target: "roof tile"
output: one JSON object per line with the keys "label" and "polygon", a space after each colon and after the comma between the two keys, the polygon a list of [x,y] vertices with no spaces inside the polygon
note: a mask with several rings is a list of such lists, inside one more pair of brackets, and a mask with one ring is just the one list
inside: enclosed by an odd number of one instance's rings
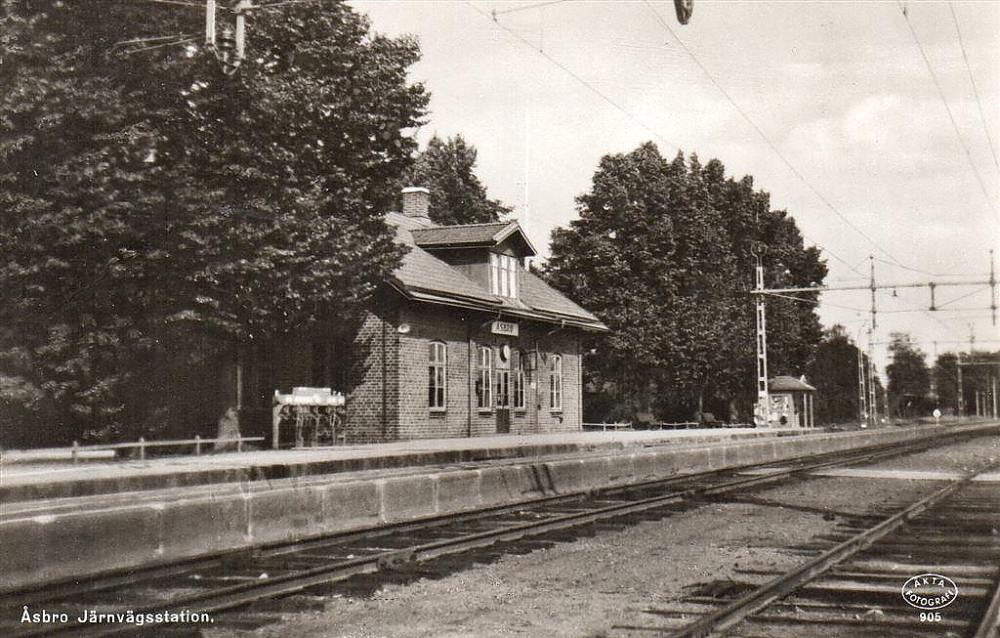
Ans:
{"label": "roof tile", "polygon": [[451,298],[487,311],[501,310],[508,314],[552,322],[565,320],[581,326],[603,331],[607,328],[592,314],[579,306],[551,287],[535,275],[523,269],[519,270],[519,299],[506,299],[492,294],[481,285],[421,247],[433,245],[464,245],[481,242],[485,236],[490,241],[510,227],[511,223],[500,223],[445,227],[429,227],[420,221],[397,213],[389,213],[385,221],[396,228],[397,241],[411,248],[393,275],[405,292],[422,293],[421,298]]}

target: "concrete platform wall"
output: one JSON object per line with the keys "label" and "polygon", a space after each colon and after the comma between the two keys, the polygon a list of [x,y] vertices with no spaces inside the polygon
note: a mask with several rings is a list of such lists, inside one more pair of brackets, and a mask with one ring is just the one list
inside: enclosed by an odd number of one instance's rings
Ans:
{"label": "concrete platform wall", "polygon": [[[0,591],[10,591],[56,581],[297,540],[409,520],[609,486],[630,484],[679,474],[786,459],[792,457],[900,442],[931,436],[946,428],[898,428],[722,442],[695,447],[664,446],[640,451],[611,451],[603,455],[458,469],[427,468],[400,476],[371,475],[355,479],[342,476],[308,482],[292,479],[228,487],[206,496],[157,501],[155,492],[140,504],[8,519],[0,522]],[[985,430],[993,426],[952,426],[949,431]]]}

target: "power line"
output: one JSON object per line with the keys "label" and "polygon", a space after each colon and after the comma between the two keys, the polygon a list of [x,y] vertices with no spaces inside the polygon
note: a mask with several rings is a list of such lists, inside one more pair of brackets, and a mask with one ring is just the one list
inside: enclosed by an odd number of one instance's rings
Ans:
{"label": "power line", "polygon": [[857,266],[853,266],[843,258],[838,255],[815,240],[800,232],[802,238],[812,243],[816,247],[842,263],[857,274],[864,276],[862,272],[858,270],[859,264]]}
{"label": "power line", "polygon": [[[495,23],[503,29],[547,59],[551,63],[593,92],[626,116],[662,141],[678,149],[679,145],[665,138],[659,133],[643,122],[639,120],[619,104],[607,96],[594,86],[544,51],[536,48],[533,44],[514,30],[496,20],[497,15],[515,11],[511,10],[503,12],[495,12],[491,15],[480,10],[471,3],[467,3],[470,7],[482,16],[491,18]],[[860,272],[837,254],[803,234],[803,238],[811,242],[819,248],[856,272]],[[566,0],[557,0],[552,2],[547,2],[529,6],[521,9],[535,8],[564,1]]]}
{"label": "power line", "polygon": [[183,37],[170,41],[130,50],[125,51],[125,55],[129,55],[161,48],[194,42],[199,40],[200,36],[194,35],[196,36]]}
{"label": "power line", "polygon": [[204,3],[198,3],[181,0],[143,0],[141,1],[158,4],[166,4],[184,6],[200,9],[204,9],[205,7]]}
{"label": "power line", "polygon": [[499,10],[494,9],[491,13],[494,18],[499,15],[501,15],[540,8],[565,2],[567,0],[548,0],[550,1],[536,3],[531,5],[517,7],[504,10]]}
{"label": "power line", "polygon": [[920,269],[907,266],[879,258],[875,256],[875,260],[881,263],[901,268],[905,270],[932,277],[944,277],[955,276],[957,275],[952,275],[937,273],[933,273]]}
{"label": "power line", "polygon": [[714,78],[714,77],[660,15],[648,0],[644,0],[644,4],[653,15],[661,26],[676,40],[687,54],[706,75],[720,92],[760,136],[791,172],[815,195],[832,211],[860,235],[876,248],[885,254],[896,263],[902,265],[892,254],[876,242],[850,220],[806,179],[802,174],[781,152],[760,127]]}
{"label": "power line", "polygon": [[606,95],[589,82],[544,51],[536,48],[533,44],[514,30],[501,23],[488,13],[482,11],[471,2],[466,2],[467,6],[485,18],[490,20],[505,31],[513,36],[519,41],[530,48],[606,102],[628,118],[658,139],[672,147],[680,149],[679,145],[667,139],[650,126],[633,115],[619,103]]}
{"label": "power line", "polygon": [[983,109],[982,103],[969,61],[956,14],[954,8],[953,3],[949,0],[948,4],[955,26],[966,69],[968,73],[971,85],[973,89],[984,130],[996,168],[1000,168],[996,152],[991,135],[990,135]]}
{"label": "power line", "polygon": [[911,22],[907,11],[901,0],[896,0],[900,7],[906,24],[915,42],[940,98],[944,106],[956,136],[965,153],[967,159],[980,186],[984,196],[995,217],[1000,221],[1000,215],[990,197],[984,182],[973,160],[969,149],[959,130],[952,111],[946,99],[936,73],[935,73],[923,46]]}

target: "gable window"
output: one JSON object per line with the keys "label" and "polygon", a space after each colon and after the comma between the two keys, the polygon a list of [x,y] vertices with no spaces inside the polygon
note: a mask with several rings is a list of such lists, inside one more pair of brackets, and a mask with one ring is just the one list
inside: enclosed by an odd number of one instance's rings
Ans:
{"label": "gable window", "polygon": [[510,298],[518,298],[518,261],[516,257],[490,252],[490,282],[492,294]]}
{"label": "gable window", "polygon": [[428,364],[429,377],[428,382],[428,407],[433,411],[444,411],[446,406],[447,374],[447,345],[438,341],[429,343]]}
{"label": "gable window", "polygon": [[561,355],[557,354],[550,355],[549,375],[550,377],[549,391],[550,399],[550,409],[553,411],[562,411],[562,392],[563,388],[562,383],[563,363]]}
{"label": "gable window", "polygon": [[479,347],[478,362],[479,373],[475,385],[477,400],[477,408],[480,410],[490,410],[492,407],[492,363],[493,357],[492,348],[488,346]]}

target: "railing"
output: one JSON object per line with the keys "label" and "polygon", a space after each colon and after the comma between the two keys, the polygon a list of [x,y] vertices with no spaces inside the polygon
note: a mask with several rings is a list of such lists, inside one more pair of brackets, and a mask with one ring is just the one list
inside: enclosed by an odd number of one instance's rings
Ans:
{"label": "railing", "polygon": [[600,430],[604,431],[609,430],[633,430],[633,424],[628,422],[617,422],[615,423],[583,423],[583,429],[592,431],[595,430]]}
{"label": "railing", "polygon": [[195,454],[200,456],[203,444],[215,444],[220,443],[229,444],[236,443],[237,452],[242,452],[244,443],[264,442],[266,437],[247,437],[204,439],[197,435],[192,439],[153,441],[147,441],[142,437],[135,443],[101,444],[81,446],[77,441],[73,442],[71,450],[72,459],[74,464],[79,463],[80,451],[139,449],[139,460],[146,460],[146,448],[157,447],[172,447],[193,445]]}
{"label": "railing", "polygon": [[727,423],[718,421],[711,423],[693,421],[687,422],[673,422],[669,423],[653,421],[636,421],[634,422],[596,423],[583,423],[583,429],[588,431],[627,430],[657,430],[703,428],[707,427],[722,428],[745,428],[756,427],[748,423]]}

